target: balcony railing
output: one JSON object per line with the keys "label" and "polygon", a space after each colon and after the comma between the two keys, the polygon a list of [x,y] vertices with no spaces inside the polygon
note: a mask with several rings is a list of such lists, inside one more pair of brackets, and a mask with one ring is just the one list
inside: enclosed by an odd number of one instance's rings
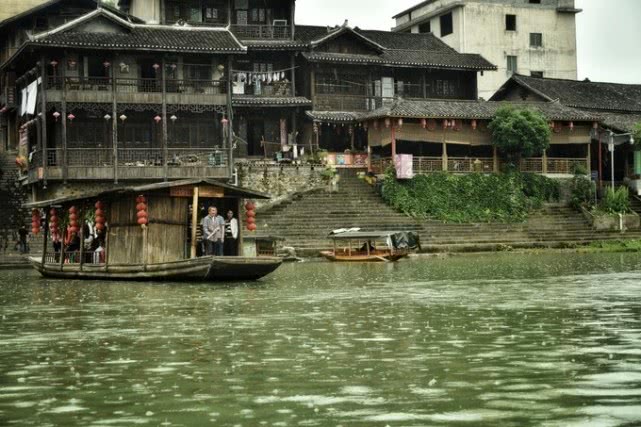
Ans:
{"label": "balcony railing", "polygon": [[431,173],[438,172],[443,170],[443,161],[441,157],[424,157],[415,156],[413,159],[413,168],[415,174],[426,174]]}
{"label": "balcony railing", "polygon": [[[47,89],[52,90],[62,90],[64,86],[67,91],[80,91],[105,92],[112,91],[113,79],[106,77],[68,77],[64,78],[50,75],[47,79]],[[212,80],[170,79],[166,81],[166,89],[167,93],[183,94],[193,94],[218,95],[227,93],[227,85],[225,80]],[[154,78],[117,78],[115,80],[117,92],[126,94],[141,93],[162,93],[162,81]]]}
{"label": "balcony railing", "polygon": [[569,175],[574,174],[578,168],[586,169],[589,170],[588,158],[548,158],[545,162],[543,158],[521,159],[520,170],[523,172],[555,174]]}
{"label": "balcony railing", "polygon": [[283,81],[269,83],[257,85],[258,84],[235,84],[234,87],[233,92],[235,96],[240,96],[247,95],[254,96],[277,97],[283,97],[292,96],[293,92],[292,87],[292,82],[283,80]]}
{"label": "balcony railing", "polygon": [[324,111],[372,111],[381,107],[386,104],[387,101],[392,102],[392,98],[386,98],[350,95],[316,95],[313,101],[315,110]]}
{"label": "balcony railing", "polygon": [[492,173],[494,170],[494,158],[466,158],[448,157],[448,171],[455,173]]}
{"label": "balcony railing", "polygon": [[249,40],[272,39],[279,39],[277,40],[290,39],[292,36],[290,26],[259,25],[231,25],[230,30],[239,38]]}

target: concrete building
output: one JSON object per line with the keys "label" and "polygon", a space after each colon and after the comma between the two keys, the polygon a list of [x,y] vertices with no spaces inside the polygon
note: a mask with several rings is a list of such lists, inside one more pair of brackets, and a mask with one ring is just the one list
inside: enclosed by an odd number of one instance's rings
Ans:
{"label": "concrete building", "polygon": [[499,67],[497,71],[483,73],[479,78],[479,96],[487,100],[515,73],[540,77],[577,79],[576,14],[581,11],[575,8],[574,0],[427,0],[394,16],[396,24],[392,31],[401,32],[422,33],[431,32],[460,53],[478,53]]}

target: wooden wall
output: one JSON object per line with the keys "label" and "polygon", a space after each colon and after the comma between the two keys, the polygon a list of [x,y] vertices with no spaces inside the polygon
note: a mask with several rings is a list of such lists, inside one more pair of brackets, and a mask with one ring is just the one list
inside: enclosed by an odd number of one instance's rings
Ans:
{"label": "wooden wall", "polygon": [[[110,218],[109,225],[109,264],[148,264],[178,261],[186,258],[185,244],[188,228],[189,215],[188,208],[189,198],[172,198],[162,195],[148,196],[149,225],[146,230],[137,224],[136,196],[127,196],[112,202],[108,212]],[[146,247],[144,243],[145,237],[147,242]]]}

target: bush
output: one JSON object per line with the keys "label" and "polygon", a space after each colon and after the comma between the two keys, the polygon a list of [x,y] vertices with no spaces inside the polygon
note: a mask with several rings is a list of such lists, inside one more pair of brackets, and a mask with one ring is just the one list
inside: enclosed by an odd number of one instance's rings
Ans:
{"label": "bush", "polygon": [[543,151],[549,148],[551,136],[551,131],[546,119],[538,112],[525,109],[517,109],[510,106],[506,106],[498,109],[489,127],[492,134],[492,143],[501,153],[507,157],[508,161],[516,163],[522,157],[531,157],[537,155],[541,155]]}
{"label": "bush", "polygon": [[531,209],[540,206],[543,202],[558,199],[559,185],[551,179],[518,174],[486,175],[482,174],[454,175],[442,172],[434,174],[418,176],[411,180],[400,182],[389,176],[385,178],[382,189],[382,196],[391,206],[411,216],[435,218],[447,222],[467,223],[472,222],[519,222],[526,219]]}
{"label": "bush", "polygon": [[574,209],[579,210],[583,207],[589,209],[594,205],[595,195],[595,186],[591,180],[585,176],[581,176],[577,175],[572,179],[571,188],[571,197],[570,204]]}
{"label": "bush", "polygon": [[615,190],[608,188],[604,197],[599,204],[598,209],[598,213],[611,214],[627,214],[631,212],[629,194],[629,190],[625,187],[621,187]]}

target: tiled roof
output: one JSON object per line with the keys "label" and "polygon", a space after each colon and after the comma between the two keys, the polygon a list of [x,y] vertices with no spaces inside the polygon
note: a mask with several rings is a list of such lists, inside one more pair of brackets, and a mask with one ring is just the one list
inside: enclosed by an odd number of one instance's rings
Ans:
{"label": "tiled roof", "polygon": [[604,126],[618,131],[624,133],[632,132],[636,124],[641,123],[641,114],[625,114],[603,113],[595,113],[600,117],[603,125]]}
{"label": "tiled roof", "polygon": [[[461,54],[430,33],[424,34],[412,34],[354,28],[353,31],[382,47],[384,51],[382,55],[322,54],[318,52],[307,52],[309,60],[340,63],[390,65],[391,66],[407,66],[483,70],[493,70],[497,68],[478,54]],[[297,25],[295,31],[295,39],[288,41],[243,41],[250,49],[279,50],[308,50],[313,42],[334,33],[342,30],[346,27],[328,27]]]}
{"label": "tiled roof", "polygon": [[[530,77],[516,74],[503,88],[513,83],[530,90],[543,98],[551,100],[558,100],[565,105],[577,108],[610,111],[641,112],[641,84],[624,84],[596,82]],[[502,93],[500,89],[493,98],[500,99]]]}
{"label": "tiled roof", "polygon": [[258,106],[267,107],[271,106],[275,107],[294,106],[304,106],[309,105],[311,107],[312,101],[304,97],[268,97],[262,96],[240,95],[234,95],[232,99],[232,105],[236,107],[250,106]]}
{"label": "tiled roof", "polygon": [[328,122],[335,122],[339,123],[342,122],[352,122],[358,120],[364,113],[352,112],[328,111],[307,111],[306,113],[308,117],[315,121]]}
{"label": "tiled roof", "polygon": [[507,105],[534,110],[539,112],[549,120],[570,121],[582,121],[591,122],[600,120],[597,115],[567,107],[555,102],[536,102],[522,103],[500,102],[474,101],[426,100],[410,100],[398,99],[389,106],[378,109],[362,116],[361,119],[372,119],[389,117],[406,118],[480,119],[492,119],[499,108]]}
{"label": "tiled roof", "polygon": [[207,52],[244,53],[245,49],[229,31],[223,30],[198,30],[168,27],[140,26],[135,26],[128,31],[121,33],[97,33],[66,31],[52,34],[33,40],[30,44],[46,46],[91,48],[98,49],[125,49],[163,51]]}
{"label": "tiled roof", "polygon": [[339,63],[350,64],[379,65],[424,67],[456,69],[485,70],[494,70],[496,67],[479,55],[473,54],[461,54],[454,52],[439,52],[404,50],[387,50],[380,55],[366,55],[346,54],[319,52],[311,52],[303,53],[304,57],[311,62]]}

